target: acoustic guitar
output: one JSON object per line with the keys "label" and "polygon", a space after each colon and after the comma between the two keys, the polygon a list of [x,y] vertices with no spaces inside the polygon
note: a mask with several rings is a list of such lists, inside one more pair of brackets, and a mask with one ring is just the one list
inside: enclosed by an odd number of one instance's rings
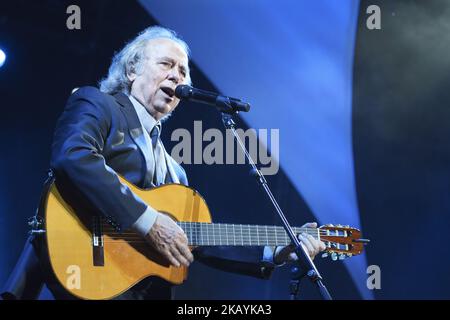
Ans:
{"label": "acoustic guitar", "polygon": [[[44,228],[38,232],[45,234],[45,244],[51,269],[61,285],[73,295],[83,299],[110,299],[122,293],[148,276],[156,276],[175,284],[180,284],[187,278],[187,267],[173,267],[142,238],[130,229],[119,233],[104,219],[97,216],[88,215],[83,218],[83,212],[77,212],[64,200],[55,184],[51,182],[42,200],[40,218]],[[203,197],[195,190],[184,185],[170,184],[147,190],[143,190],[120,178],[137,196],[157,210],[171,216],[186,233],[191,249],[198,246],[288,246],[291,242],[283,227],[277,226],[211,223],[211,214]],[[327,247],[324,255],[329,255],[335,260],[360,254],[367,240],[361,239],[360,230],[346,226],[333,226],[329,225],[318,228],[293,228],[296,234],[305,232],[324,242]]]}

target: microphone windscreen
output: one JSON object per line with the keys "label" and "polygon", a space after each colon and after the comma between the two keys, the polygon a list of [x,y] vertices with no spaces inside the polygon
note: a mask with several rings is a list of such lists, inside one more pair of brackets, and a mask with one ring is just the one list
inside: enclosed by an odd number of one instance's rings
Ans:
{"label": "microphone windscreen", "polygon": [[187,85],[178,85],[175,90],[175,96],[180,99],[182,99],[189,98],[191,94],[193,88]]}

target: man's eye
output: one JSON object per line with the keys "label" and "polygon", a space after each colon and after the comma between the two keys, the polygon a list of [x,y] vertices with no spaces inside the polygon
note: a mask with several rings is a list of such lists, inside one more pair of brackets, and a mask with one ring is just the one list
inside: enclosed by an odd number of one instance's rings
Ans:
{"label": "man's eye", "polygon": [[169,62],[163,61],[164,62],[160,62],[160,64],[166,66],[170,66],[171,64]]}

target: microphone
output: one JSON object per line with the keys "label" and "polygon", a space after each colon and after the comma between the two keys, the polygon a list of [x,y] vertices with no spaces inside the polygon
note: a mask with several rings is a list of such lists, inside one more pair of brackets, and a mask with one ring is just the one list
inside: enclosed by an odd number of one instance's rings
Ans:
{"label": "microphone", "polygon": [[186,100],[210,105],[215,106],[222,112],[227,113],[235,113],[239,111],[248,112],[250,109],[250,104],[249,104],[238,99],[221,95],[220,94],[197,89],[187,85],[178,85],[175,90],[175,96],[182,100]]}

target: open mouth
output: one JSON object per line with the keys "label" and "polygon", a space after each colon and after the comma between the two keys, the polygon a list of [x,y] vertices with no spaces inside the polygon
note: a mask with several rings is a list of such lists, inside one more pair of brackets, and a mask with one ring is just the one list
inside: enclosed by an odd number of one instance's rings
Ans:
{"label": "open mouth", "polygon": [[168,87],[161,87],[161,89],[165,94],[171,98],[173,98],[175,93],[175,92],[172,88]]}

